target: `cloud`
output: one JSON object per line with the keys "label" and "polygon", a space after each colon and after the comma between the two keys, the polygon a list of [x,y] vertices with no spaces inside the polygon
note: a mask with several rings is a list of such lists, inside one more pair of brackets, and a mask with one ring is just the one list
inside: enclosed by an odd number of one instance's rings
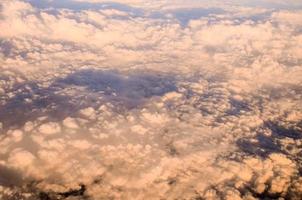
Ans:
{"label": "cloud", "polygon": [[301,95],[302,60],[300,3],[295,1],[258,1],[254,3],[247,1],[228,1],[225,6],[219,1],[208,2],[194,1],[118,1],[110,3],[101,0],[87,1],[31,1],[5,0],[0,2],[0,39],[0,172],[9,171],[12,177],[17,177],[15,171],[21,174],[22,182],[16,179],[14,187],[6,187],[10,177],[0,178],[0,199],[10,199],[18,196],[26,199],[57,198],[128,199],[242,199],[277,198],[300,199],[302,182],[298,172],[301,167],[301,122],[302,118]]}

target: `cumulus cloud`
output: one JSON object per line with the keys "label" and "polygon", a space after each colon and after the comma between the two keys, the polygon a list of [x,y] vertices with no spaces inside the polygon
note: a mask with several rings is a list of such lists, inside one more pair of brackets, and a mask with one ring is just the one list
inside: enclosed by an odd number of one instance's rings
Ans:
{"label": "cumulus cloud", "polygon": [[302,121],[301,88],[302,66],[301,5],[298,1],[229,1],[224,4],[220,1],[204,2],[192,0],[188,1],[148,1],[136,0],[108,2],[100,0],[40,1],[2,0],[0,7],[0,174],[9,174],[0,179],[0,198],[47,199],[89,198],[94,199],[248,199],[274,198],[299,199],[302,194],[301,166]]}

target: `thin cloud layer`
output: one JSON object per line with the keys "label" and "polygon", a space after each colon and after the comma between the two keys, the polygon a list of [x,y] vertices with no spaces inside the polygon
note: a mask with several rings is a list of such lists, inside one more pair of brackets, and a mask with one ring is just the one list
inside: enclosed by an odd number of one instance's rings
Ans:
{"label": "thin cloud layer", "polygon": [[225,6],[219,1],[208,2],[192,1],[118,1],[109,3],[101,0],[85,1],[33,1],[5,0],[0,2],[0,162],[0,198],[5,199],[215,199],[274,199],[281,198],[298,200],[302,197],[301,161],[302,127],[301,80],[302,74],[302,44],[301,25],[302,14],[299,1],[261,1],[252,4],[248,1],[228,1]]}

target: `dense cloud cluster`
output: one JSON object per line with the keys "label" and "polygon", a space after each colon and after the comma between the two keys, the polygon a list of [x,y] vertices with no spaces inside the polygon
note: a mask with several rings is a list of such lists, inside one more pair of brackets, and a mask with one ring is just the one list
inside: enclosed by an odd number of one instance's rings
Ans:
{"label": "dense cloud cluster", "polygon": [[302,199],[302,4],[297,1],[270,0],[248,1],[208,2],[195,0],[155,1],[131,0],[110,2],[99,0],[67,0],[41,1],[1,0],[0,6],[0,199],[50,200],[65,199],[211,199],[240,200],[267,199]]}

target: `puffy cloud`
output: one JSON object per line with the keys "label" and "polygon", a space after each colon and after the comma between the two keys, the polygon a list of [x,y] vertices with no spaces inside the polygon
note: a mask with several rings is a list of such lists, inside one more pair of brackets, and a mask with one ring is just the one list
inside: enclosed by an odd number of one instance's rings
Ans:
{"label": "puffy cloud", "polygon": [[11,152],[9,157],[8,160],[9,165],[13,165],[11,166],[21,169],[25,169],[23,168],[30,167],[33,163],[33,162],[35,159],[34,154],[33,156],[30,152],[20,149],[16,149],[12,152]]}
{"label": "puffy cloud", "polygon": [[302,109],[301,103],[302,47],[300,2],[293,1],[229,1],[223,6],[221,1],[204,2],[192,0],[188,1],[146,1],[136,0],[108,2],[100,0],[48,1],[29,1],[5,0],[0,2],[0,69],[0,172],[20,173],[22,181],[11,188],[5,185],[7,177],[0,180],[0,198],[5,199],[17,198],[30,199],[46,198],[53,199],[73,197],[77,199],[88,197],[95,199],[200,199],[236,199],[279,198],[298,199],[301,195],[301,179],[299,175],[302,138],[301,131]]}
{"label": "puffy cloud", "polygon": [[38,129],[40,133],[48,135],[50,135],[54,134],[59,133],[61,132],[61,128],[60,125],[59,125],[55,123],[51,122],[49,123],[43,124],[38,128],[40,129]]}

